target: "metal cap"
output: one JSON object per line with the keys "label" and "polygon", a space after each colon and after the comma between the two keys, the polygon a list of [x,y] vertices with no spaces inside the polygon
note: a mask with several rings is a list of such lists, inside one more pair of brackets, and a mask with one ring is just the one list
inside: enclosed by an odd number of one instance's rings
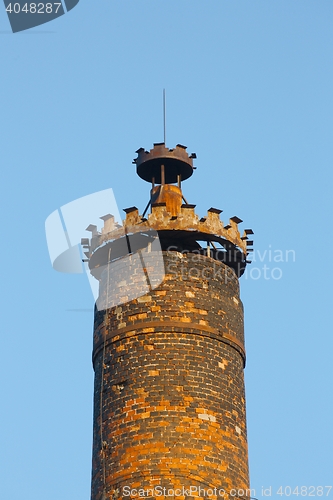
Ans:
{"label": "metal cap", "polygon": [[148,152],[141,148],[137,151],[138,157],[132,161],[137,165],[137,173],[139,177],[146,181],[161,184],[161,166],[164,165],[165,173],[165,183],[170,184],[177,183],[179,174],[181,181],[188,179],[193,173],[193,159],[197,156],[193,153],[189,156],[184,145],[179,144],[173,149],[166,148],[164,143],[156,143],[153,148]]}

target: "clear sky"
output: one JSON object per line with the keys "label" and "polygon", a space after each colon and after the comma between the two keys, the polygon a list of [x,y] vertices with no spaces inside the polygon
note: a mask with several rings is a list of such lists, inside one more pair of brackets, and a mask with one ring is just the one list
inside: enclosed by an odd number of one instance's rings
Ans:
{"label": "clear sky", "polygon": [[149,196],[149,185],[137,177],[132,162],[137,149],[163,140],[162,115],[162,88],[167,91],[167,145],[184,144],[197,155],[195,174],[183,186],[185,196],[202,217],[211,206],[223,209],[223,222],[236,215],[245,221],[242,227],[254,229],[255,259],[241,281],[241,294],[245,309],[247,413],[251,485],[261,499],[261,488],[272,486],[272,499],[283,498],[276,493],[278,488],[333,485],[332,296],[332,168],[333,96],[333,4],[331,0],[98,0],[82,0],[71,12],[47,24],[12,35],[4,7],[0,7],[1,78],[0,82],[1,144],[2,311],[0,497],[6,500],[90,500],[93,376],[91,361],[93,314],[93,299],[86,276],[59,274],[50,265],[43,224],[50,213],[76,198],[112,187],[120,210],[135,205],[143,212]]}

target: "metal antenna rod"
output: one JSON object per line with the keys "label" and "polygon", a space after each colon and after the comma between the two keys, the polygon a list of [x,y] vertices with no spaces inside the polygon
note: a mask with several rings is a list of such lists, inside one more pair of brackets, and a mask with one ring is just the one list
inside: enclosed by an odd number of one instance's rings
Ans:
{"label": "metal antenna rod", "polygon": [[166,96],[165,89],[163,89],[163,118],[164,136],[164,145],[166,142]]}

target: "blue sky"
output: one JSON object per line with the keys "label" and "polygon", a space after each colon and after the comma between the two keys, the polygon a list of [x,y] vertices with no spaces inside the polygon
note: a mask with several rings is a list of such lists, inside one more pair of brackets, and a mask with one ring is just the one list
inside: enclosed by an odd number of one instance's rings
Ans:
{"label": "blue sky", "polygon": [[[241,279],[241,294],[245,309],[247,411],[251,485],[261,499],[261,487],[272,487],[272,499],[279,487],[332,485],[333,406],[332,383],[332,232],[329,219],[332,213],[333,3],[328,0],[277,0],[151,1],[82,0],[71,12],[52,22],[26,32],[12,34],[4,7],[0,8],[1,112],[2,341],[1,384],[1,497],[7,500],[82,500],[90,498],[93,374],[91,364],[93,301],[86,276],[57,274],[50,265],[43,225],[50,212],[75,199],[111,186],[120,209],[136,205],[142,212],[148,200],[149,185],[137,177],[132,162],[137,149],[163,140],[162,115],[162,88],[167,91],[167,145],[184,144],[197,155],[195,175],[183,185],[184,195],[202,217],[211,206],[223,209],[222,221],[237,214],[255,233],[255,260],[248,270],[257,269]],[[275,262],[268,252],[280,251],[284,262]],[[280,280],[271,276],[275,266],[283,272]],[[287,250],[296,256],[286,263]],[[263,266],[270,268],[265,280]]]}

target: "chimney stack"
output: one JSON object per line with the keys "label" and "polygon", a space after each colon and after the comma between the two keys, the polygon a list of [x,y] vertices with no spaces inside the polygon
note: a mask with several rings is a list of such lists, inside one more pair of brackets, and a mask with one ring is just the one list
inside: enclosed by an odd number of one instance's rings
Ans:
{"label": "chimney stack", "polygon": [[221,210],[211,207],[201,219],[195,212],[195,206],[188,203],[182,194],[182,183],[193,174],[195,154],[189,155],[181,144],[170,150],[164,144],[157,144],[148,152],[140,148],[134,161],[139,176],[151,184],[150,200],[142,216],[136,207],[126,208],[126,219],[121,227],[111,214],[104,216],[105,226],[101,233],[94,233],[86,246],[91,274],[100,281],[100,296],[95,307],[93,363],[95,373],[92,484],[91,500],[109,500],[140,498],[159,499],[180,497],[180,500],[195,498],[223,499],[236,498],[249,498],[249,483],[244,378],[245,354],[243,325],[244,321],[243,308],[239,293],[239,277],[243,274],[252,242],[247,237],[254,232],[248,229],[241,235],[237,226],[243,221],[234,215],[225,226],[220,218]]}

